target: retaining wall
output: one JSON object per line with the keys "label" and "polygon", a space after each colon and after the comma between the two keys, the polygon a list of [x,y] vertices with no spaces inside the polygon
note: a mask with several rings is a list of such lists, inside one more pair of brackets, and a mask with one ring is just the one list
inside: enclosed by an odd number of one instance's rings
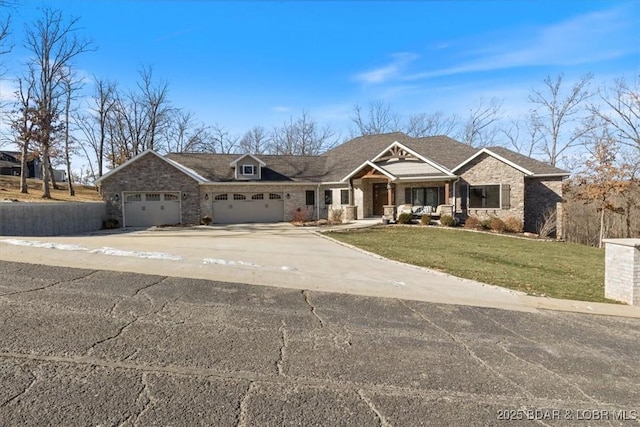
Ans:
{"label": "retaining wall", "polygon": [[13,202],[11,203],[0,203],[0,235],[7,236],[46,236],[75,234],[94,231],[102,228],[103,221],[106,217],[106,206],[104,202],[65,202],[61,203],[51,202],[44,203],[34,202]]}
{"label": "retaining wall", "polygon": [[632,305],[636,305],[640,306],[640,239],[604,239],[606,253],[605,254],[605,297],[626,303]]}

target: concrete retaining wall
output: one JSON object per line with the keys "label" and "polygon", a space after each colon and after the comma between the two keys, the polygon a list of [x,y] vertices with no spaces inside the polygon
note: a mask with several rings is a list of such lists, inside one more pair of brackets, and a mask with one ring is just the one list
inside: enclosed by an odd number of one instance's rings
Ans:
{"label": "concrete retaining wall", "polygon": [[44,203],[14,202],[12,203],[0,203],[0,235],[7,236],[45,236],[75,234],[93,231],[100,229],[106,216],[106,207],[104,202],[75,203],[71,202],[58,203],[52,202]]}

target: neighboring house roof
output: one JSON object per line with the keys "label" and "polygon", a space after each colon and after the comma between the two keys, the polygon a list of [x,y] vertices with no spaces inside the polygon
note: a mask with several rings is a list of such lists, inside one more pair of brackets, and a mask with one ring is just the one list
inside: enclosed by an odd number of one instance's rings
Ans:
{"label": "neighboring house roof", "polygon": [[97,184],[106,179],[112,175],[125,168],[130,166],[137,161],[145,156],[149,155],[153,155],[165,162],[169,164],[198,182],[203,183],[207,181],[206,179],[193,170],[185,166],[170,159],[160,155],[154,151],[149,149],[137,155],[128,161],[124,163],[113,169],[95,181]]}

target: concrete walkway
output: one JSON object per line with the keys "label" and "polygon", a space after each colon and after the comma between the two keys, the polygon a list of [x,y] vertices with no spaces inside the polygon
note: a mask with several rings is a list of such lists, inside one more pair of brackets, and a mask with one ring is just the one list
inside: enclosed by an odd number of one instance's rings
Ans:
{"label": "concrete walkway", "polygon": [[[106,233],[102,232],[85,235],[34,238],[0,237],[0,260],[103,270],[107,270],[203,279],[298,289],[394,298],[400,299],[497,308],[530,312],[542,308],[598,314],[617,315],[640,318],[640,307],[558,300],[528,296],[522,293],[465,279],[385,259],[339,243],[316,233],[317,228],[294,227],[289,224],[249,224],[228,226],[181,228],[168,228]],[[354,227],[371,225],[374,221],[368,220],[348,225]]]}

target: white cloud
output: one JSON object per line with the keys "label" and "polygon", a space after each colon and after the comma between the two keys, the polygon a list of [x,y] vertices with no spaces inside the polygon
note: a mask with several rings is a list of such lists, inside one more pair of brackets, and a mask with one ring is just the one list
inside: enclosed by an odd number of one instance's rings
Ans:
{"label": "white cloud", "polygon": [[273,107],[273,111],[279,113],[287,113],[292,111],[293,110],[289,107],[283,106],[275,106],[277,107]]}
{"label": "white cloud", "polygon": [[625,56],[639,51],[637,41],[637,32],[634,21],[637,17],[625,7],[619,7],[608,10],[579,15],[572,18],[549,26],[536,29],[519,29],[515,32],[503,32],[497,36],[490,37],[479,35],[466,44],[473,46],[479,43],[490,47],[472,48],[463,54],[469,58],[454,66],[407,75],[403,78],[410,81],[472,72],[507,69],[519,67],[556,65],[565,66],[593,63]]}
{"label": "white cloud", "polygon": [[376,84],[383,83],[397,76],[412,62],[418,59],[418,55],[408,52],[402,52],[400,53],[396,53],[392,55],[393,60],[389,64],[375,69],[360,73],[355,76],[355,80],[370,84]]}

